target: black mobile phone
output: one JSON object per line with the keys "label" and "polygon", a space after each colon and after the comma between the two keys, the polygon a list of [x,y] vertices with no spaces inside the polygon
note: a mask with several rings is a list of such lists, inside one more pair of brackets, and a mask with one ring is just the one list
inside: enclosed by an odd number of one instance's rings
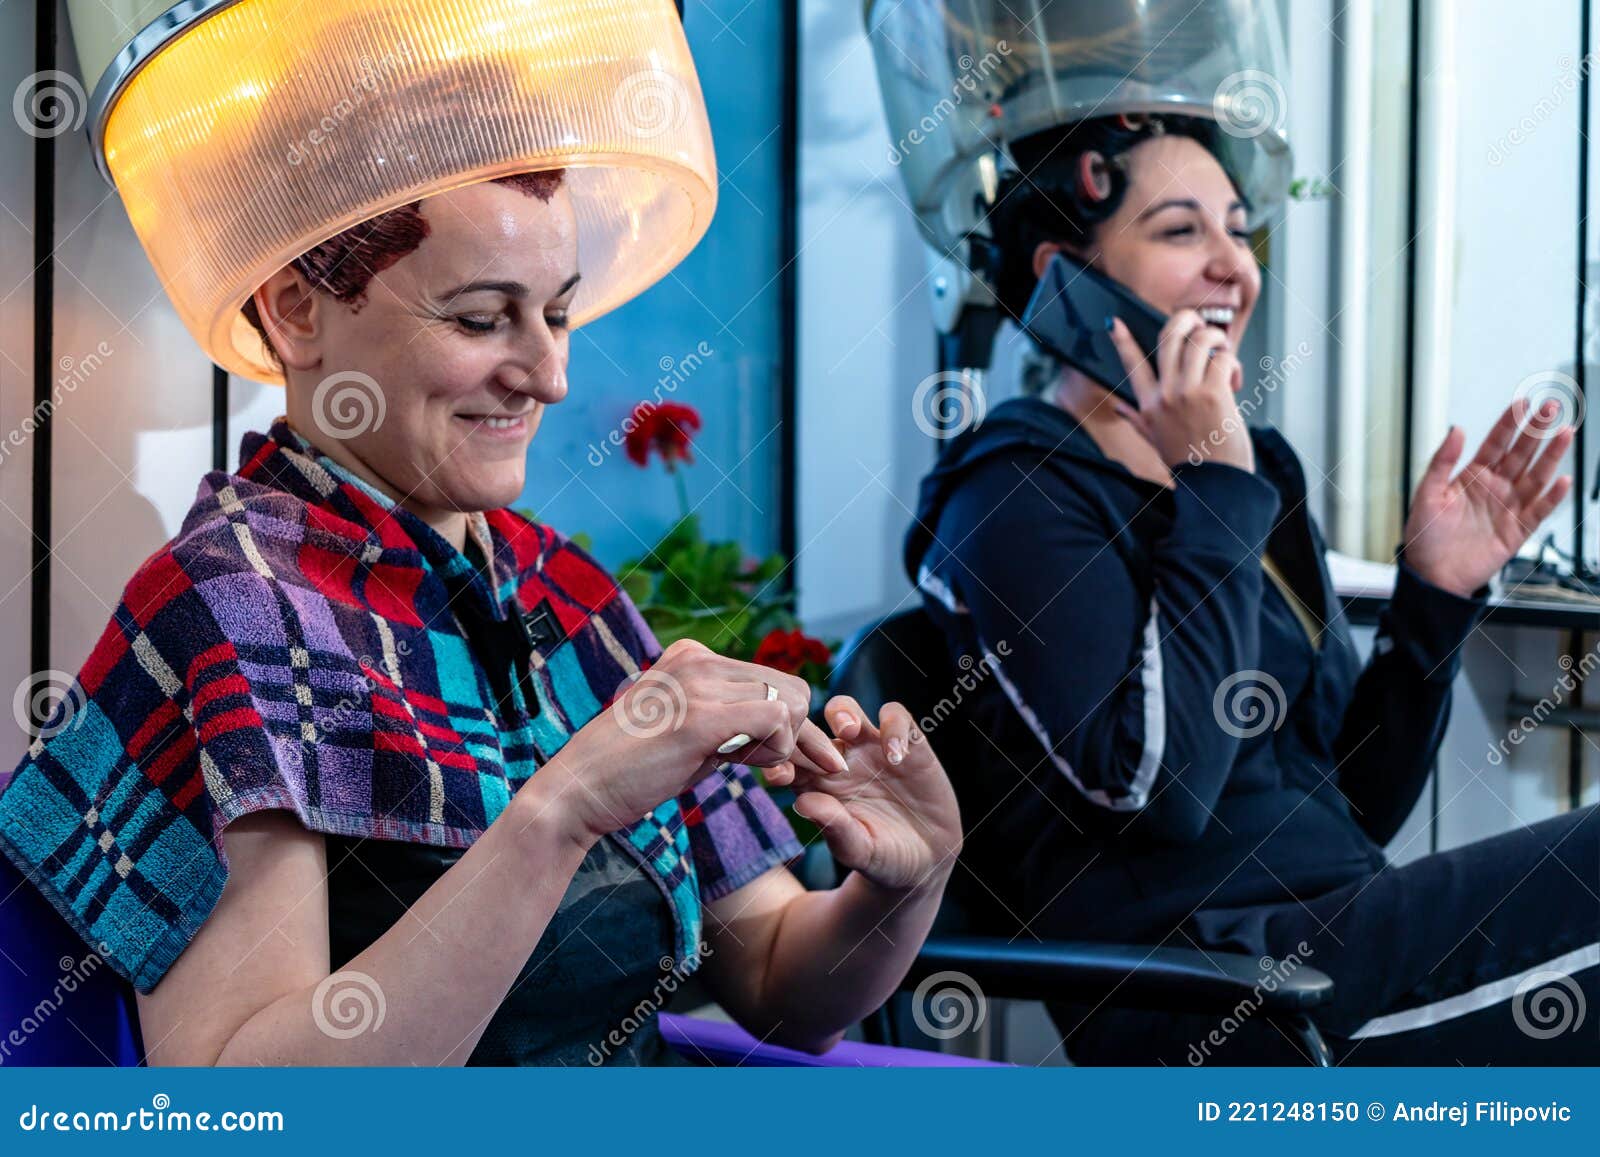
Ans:
{"label": "black mobile phone", "polygon": [[1147,358],[1157,349],[1159,336],[1168,318],[1119,282],[1059,251],[1052,259],[1028,303],[1022,322],[1023,328],[1047,350],[1101,384],[1118,397],[1137,408],[1137,398],[1108,329],[1109,318],[1120,317]]}

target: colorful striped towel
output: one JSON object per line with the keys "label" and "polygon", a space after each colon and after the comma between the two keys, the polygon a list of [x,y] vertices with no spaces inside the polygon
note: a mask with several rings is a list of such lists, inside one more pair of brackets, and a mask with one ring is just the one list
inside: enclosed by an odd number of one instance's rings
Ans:
{"label": "colorful striped towel", "polygon": [[[88,942],[142,993],[152,989],[212,912],[228,875],[221,834],[228,822],[259,809],[288,808],[310,831],[469,847],[533,773],[661,652],[630,599],[590,556],[556,532],[505,509],[471,516],[469,530],[486,563],[482,570],[425,523],[314,449],[280,416],[267,432],[243,437],[238,474],[208,473],[178,536],[140,566],[90,656],[0,795],[0,846]],[[656,882],[674,911],[680,961],[698,960],[702,905],[802,851],[790,826],[747,768],[733,764],[614,835]]]}

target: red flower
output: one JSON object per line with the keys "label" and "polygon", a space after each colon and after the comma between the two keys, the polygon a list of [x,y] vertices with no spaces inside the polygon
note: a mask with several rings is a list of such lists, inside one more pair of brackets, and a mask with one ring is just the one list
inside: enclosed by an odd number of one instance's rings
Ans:
{"label": "red flower", "polygon": [[792,674],[799,674],[804,665],[810,663],[825,667],[831,659],[831,651],[821,640],[808,636],[798,629],[787,631],[776,627],[762,639],[756,650],[753,662]]}
{"label": "red flower", "polygon": [[630,416],[625,441],[626,455],[637,465],[646,467],[651,450],[657,451],[669,469],[679,460],[692,464],[692,437],[701,427],[701,417],[693,407],[675,402],[658,403],[645,401],[636,405]]}

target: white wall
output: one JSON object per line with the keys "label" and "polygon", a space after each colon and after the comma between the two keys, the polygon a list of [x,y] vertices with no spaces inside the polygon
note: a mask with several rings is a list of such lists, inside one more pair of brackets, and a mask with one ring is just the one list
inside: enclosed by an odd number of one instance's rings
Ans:
{"label": "white wall", "polygon": [[[1451,44],[1432,47],[1433,68],[1422,90],[1424,101],[1444,102],[1434,119],[1455,137],[1452,172],[1444,173],[1450,203],[1438,296],[1443,312],[1443,352],[1436,379],[1421,378],[1414,460],[1419,471],[1451,422],[1465,427],[1468,453],[1474,452],[1519,385],[1532,375],[1573,372],[1576,319],[1580,32],[1580,0],[1531,0],[1514,21],[1497,0],[1434,0],[1444,4],[1436,25]],[[1483,627],[1468,645],[1449,735],[1439,762],[1438,846],[1451,847],[1566,810],[1568,744],[1583,744],[1589,802],[1597,799],[1595,742],[1548,721],[1509,749],[1505,762],[1496,767],[1490,753],[1511,730],[1507,704],[1512,693],[1534,701],[1559,693],[1561,632]],[[1555,512],[1538,535],[1553,531],[1562,549],[1573,549],[1571,500]],[[1599,448],[1592,423],[1588,425],[1590,459]],[[1438,206],[1424,205],[1424,225],[1435,219]]]}
{"label": "white wall", "polygon": [[887,159],[890,145],[859,5],[827,0],[802,2],[798,411],[798,556],[799,614],[813,632],[843,636],[879,613],[912,604],[900,561],[900,544],[911,518],[917,483],[934,459],[935,445],[913,422],[911,398],[918,383],[935,368],[935,340],[923,253],[897,172]]}
{"label": "white wall", "polygon": [[[1329,401],[1337,363],[1337,336],[1330,327],[1335,317],[1332,276],[1335,200],[1291,202],[1282,222],[1273,232],[1267,268],[1263,271],[1263,296],[1268,305],[1260,355],[1285,368],[1271,414],[1304,463],[1309,488],[1308,510],[1321,521],[1328,511],[1325,475],[1334,468],[1334,449],[1330,436]],[[1330,30],[1338,5],[1332,0],[1298,0],[1285,6],[1285,36],[1290,68],[1286,91],[1288,131],[1294,154],[1294,175],[1337,180],[1338,163],[1335,148],[1335,42]],[[1270,371],[1261,376],[1271,383],[1281,379]],[[1308,351],[1290,361],[1291,352]]]}
{"label": "white wall", "polygon": [[[84,132],[73,132],[57,140],[54,355],[59,366],[69,357],[79,369],[54,416],[51,666],[76,672],[110,617],[125,584],[137,566],[174,533],[210,460],[210,362],[180,324],[131,228],[121,201],[94,168]],[[62,35],[60,68],[79,73],[70,37]]]}
{"label": "white wall", "polygon": [[[1430,454],[1451,422],[1462,425],[1474,451],[1524,378],[1546,371],[1573,371],[1578,256],[1576,252],[1579,122],[1580,0],[1533,0],[1521,8],[1528,18],[1508,19],[1504,0],[1445,0],[1442,19],[1454,41],[1453,129],[1456,135],[1453,244],[1444,295],[1450,312],[1449,361],[1443,382],[1435,383],[1445,399],[1439,413],[1418,413],[1418,436]],[[1572,548],[1571,507],[1558,510],[1548,525],[1565,549]]]}

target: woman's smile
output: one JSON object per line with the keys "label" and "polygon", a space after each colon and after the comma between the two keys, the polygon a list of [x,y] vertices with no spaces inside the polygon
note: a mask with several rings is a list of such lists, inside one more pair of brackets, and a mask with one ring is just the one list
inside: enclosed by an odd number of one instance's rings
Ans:
{"label": "woman's smile", "polygon": [[507,416],[480,414],[455,414],[453,420],[464,425],[470,437],[495,443],[522,442],[529,432],[528,415]]}

